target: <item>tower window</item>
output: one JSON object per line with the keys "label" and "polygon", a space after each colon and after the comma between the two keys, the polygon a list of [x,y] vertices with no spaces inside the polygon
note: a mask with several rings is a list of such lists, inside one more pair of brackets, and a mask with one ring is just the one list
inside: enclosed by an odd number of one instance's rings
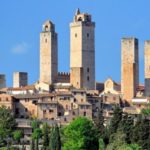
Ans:
{"label": "tower window", "polygon": [[77,33],[76,32],[75,37],[77,37]]}
{"label": "tower window", "polygon": [[87,68],[87,72],[89,73],[89,68]]}
{"label": "tower window", "polygon": [[89,37],[89,33],[87,33],[87,37]]}
{"label": "tower window", "polygon": [[89,81],[90,80],[88,75],[87,77],[87,81]]}
{"label": "tower window", "polygon": [[45,31],[48,31],[48,26],[46,24],[45,29]]}

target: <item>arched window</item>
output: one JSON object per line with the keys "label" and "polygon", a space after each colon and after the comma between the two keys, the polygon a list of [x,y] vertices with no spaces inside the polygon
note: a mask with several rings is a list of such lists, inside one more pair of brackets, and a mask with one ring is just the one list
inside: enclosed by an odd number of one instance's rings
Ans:
{"label": "arched window", "polygon": [[87,70],[88,74],[90,70],[88,67]]}
{"label": "arched window", "polygon": [[82,17],[80,17],[79,16],[78,21],[82,21]]}

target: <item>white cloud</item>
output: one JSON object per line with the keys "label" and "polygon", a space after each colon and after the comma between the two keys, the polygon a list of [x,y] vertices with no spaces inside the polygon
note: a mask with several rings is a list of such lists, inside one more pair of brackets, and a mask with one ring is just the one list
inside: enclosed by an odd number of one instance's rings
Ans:
{"label": "white cloud", "polygon": [[16,45],[12,47],[11,51],[13,52],[11,53],[18,54],[23,54],[27,53],[28,49],[29,49],[29,45],[27,43],[23,42],[22,43],[16,44]]}

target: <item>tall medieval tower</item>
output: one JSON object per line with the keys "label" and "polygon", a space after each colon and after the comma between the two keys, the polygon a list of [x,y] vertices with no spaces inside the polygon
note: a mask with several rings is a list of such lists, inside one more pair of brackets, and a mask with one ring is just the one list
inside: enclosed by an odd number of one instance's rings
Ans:
{"label": "tall medieval tower", "polygon": [[150,41],[145,41],[145,43],[144,47],[145,47],[144,54],[144,58],[145,64],[144,62],[145,66],[145,96],[150,96]]}
{"label": "tall medieval tower", "polygon": [[79,8],[76,13],[73,21],[70,25],[70,54],[70,62],[71,74],[70,81],[72,85],[76,88],[83,88],[91,90],[92,88],[94,91],[95,87],[95,34],[94,32],[95,28],[95,24],[96,23],[92,22],[91,15],[90,15],[86,13],[80,13],[80,12]]}
{"label": "tall medieval tower", "polygon": [[135,38],[123,38],[122,41],[122,53],[121,62],[122,60],[121,69],[121,90],[123,95],[123,99],[128,101],[130,104],[130,100],[136,95],[136,89],[139,84],[139,67],[138,50],[138,40]]}
{"label": "tall medieval tower", "polygon": [[40,82],[42,82],[46,83],[51,84],[55,82],[57,78],[58,68],[58,56],[57,39],[57,33],[55,31],[55,26],[52,22],[48,20],[43,25],[43,30],[40,34]]}

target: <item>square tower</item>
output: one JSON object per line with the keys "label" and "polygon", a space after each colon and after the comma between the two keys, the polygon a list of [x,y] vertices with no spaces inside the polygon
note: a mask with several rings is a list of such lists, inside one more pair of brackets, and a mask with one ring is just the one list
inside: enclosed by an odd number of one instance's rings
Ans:
{"label": "square tower", "polygon": [[92,90],[96,89],[95,88],[95,30],[95,24],[96,23],[92,22],[91,15],[90,15],[86,13],[80,13],[79,8],[76,13],[73,21],[70,25],[70,61],[71,77],[70,75],[71,84],[76,88],[82,88]]}
{"label": "square tower", "polygon": [[4,74],[0,74],[0,89],[3,88],[7,87],[6,86],[6,76]]}
{"label": "square tower", "polygon": [[40,34],[40,82],[42,82],[46,83],[51,84],[55,82],[57,78],[58,68],[58,58],[57,37],[57,33],[55,31],[55,26],[52,22],[48,20],[43,25],[43,30]]}
{"label": "square tower", "polygon": [[20,87],[27,86],[28,82],[28,73],[24,72],[14,72],[13,77],[13,87]]}
{"label": "square tower", "polygon": [[150,41],[145,41],[144,48],[144,60],[145,70],[144,68],[145,72],[145,96],[150,96]]}
{"label": "square tower", "polygon": [[131,99],[136,96],[136,88],[138,87],[139,83],[139,66],[138,49],[138,40],[135,38],[123,38],[121,44],[122,49],[121,62],[121,90],[123,95],[123,99],[128,101],[130,104]]}

